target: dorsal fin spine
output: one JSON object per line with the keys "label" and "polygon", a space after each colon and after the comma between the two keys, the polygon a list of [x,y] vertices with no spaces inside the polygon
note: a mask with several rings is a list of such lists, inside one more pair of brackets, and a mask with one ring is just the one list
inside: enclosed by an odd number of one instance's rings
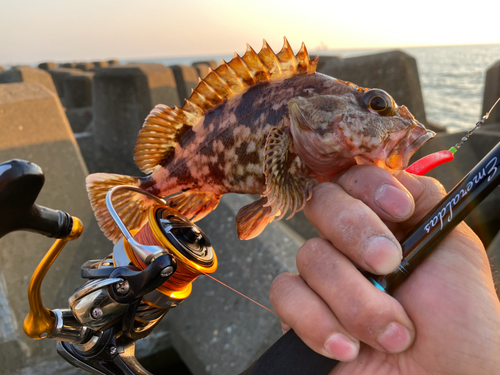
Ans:
{"label": "dorsal fin spine", "polygon": [[189,99],[185,99],[182,108],[175,106],[171,108],[164,105],[157,105],[147,117],[139,135],[136,146],[134,158],[138,167],[145,173],[152,173],[157,166],[162,164],[166,157],[175,147],[181,137],[189,128],[199,123],[207,111],[214,108],[255,84],[284,79],[297,75],[314,73],[318,62],[318,57],[311,61],[303,42],[298,53],[294,55],[288,40],[284,37],[284,45],[277,55],[264,39],[262,48],[258,55],[248,43],[245,54],[241,57],[236,53],[233,59],[228,63],[223,60],[220,66],[214,70],[209,68],[208,73],[204,79],[199,79],[198,86],[193,90]]}
{"label": "dorsal fin spine", "polygon": [[272,49],[264,39],[261,51],[257,54],[261,60],[267,68],[269,73],[270,80],[282,78],[281,68],[279,62],[279,60],[276,55]]}
{"label": "dorsal fin spine", "polygon": [[314,60],[310,61],[310,66],[308,70],[308,73],[311,74],[315,72],[316,70],[319,59],[319,56],[316,56],[316,58]]}
{"label": "dorsal fin spine", "polygon": [[299,51],[296,56],[298,63],[298,64],[297,68],[300,73],[307,73],[310,65],[310,61],[308,53],[304,43],[303,42]]}
{"label": "dorsal fin spine", "polygon": [[203,110],[194,102],[189,99],[184,99],[184,104],[183,108],[185,107],[191,109],[187,112],[189,113],[196,112],[203,114]]}
{"label": "dorsal fin spine", "polygon": [[242,65],[245,67],[249,74],[251,76],[254,83],[254,84],[258,82],[257,81],[254,72],[252,70],[244,60],[238,54],[238,56],[240,60]]}
{"label": "dorsal fin spine", "polygon": [[284,40],[284,44],[281,50],[277,55],[277,56],[281,63],[283,77],[286,78],[296,75],[297,71],[297,67],[298,63],[296,57],[295,57],[288,41],[285,36]]}
{"label": "dorsal fin spine", "polygon": [[200,78],[199,77],[199,82],[198,86],[203,88],[204,90],[208,90],[212,95],[214,97],[219,98],[217,99],[221,102],[225,99],[221,96],[220,96],[218,92],[210,85],[204,80]]}
{"label": "dorsal fin spine", "polygon": [[224,98],[225,99],[227,99],[234,95],[233,91],[231,89],[228,85],[219,75],[216,71],[209,69],[209,74],[205,77],[205,81],[220,93]]}
{"label": "dorsal fin spine", "polygon": [[254,76],[246,64],[239,55],[235,53],[233,59],[228,63],[229,67],[233,69],[236,74],[240,76],[241,80],[246,87],[250,87],[256,83]]}
{"label": "dorsal fin spine", "polygon": [[223,62],[217,69],[217,73],[220,77],[220,78],[224,80],[231,89],[232,92],[236,94],[244,90],[245,86],[241,79],[231,67],[223,60],[221,61]]}
{"label": "dorsal fin spine", "polygon": [[270,81],[270,75],[268,69],[264,63],[250,45],[247,44],[247,49],[242,59],[247,65],[252,72],[254,77],[257,82],[266,82]]}
{"label": "dorsal fin spine", "polygon": [[196,89],[192,89],[190,100],[196,105],[204,112],[208,110],[213,108],[215,105]]}

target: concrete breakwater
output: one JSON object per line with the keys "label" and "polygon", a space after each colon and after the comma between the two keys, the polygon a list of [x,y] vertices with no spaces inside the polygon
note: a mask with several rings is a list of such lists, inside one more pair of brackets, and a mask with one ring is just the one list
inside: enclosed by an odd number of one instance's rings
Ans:
{"label": "concrete breakwater", "polygon": [[[82,239],[67,246],[47,276],[43,288],[44,302],[47,308],[66,308],[68,295],[83,282],[78,269],[85,260],[105,257],[112,249],[112,244],[103,237],[93,217],[84,188],[84,178],[90,172],[109,172],[136,175],[141,174],[133,162],[133,150],[138,132],[146,116],[156,104],[181,105],[191,91],[216,63],[212,61],[199,62],[190,66],[166,66],[159,64],[120,64],[116,61],[58,65],[48,62],[36,68],[21,66],[0,72],[0,162],[14,158],[26,159],[40,165],[46,174],[46,184],[37,202],[43,205],[67,211],[83,220],[86,228]],[[205,278],[195,283],[193,294],[178,308],[172,310],[153,334],[137,344],[139,357],[145,359],[175,349],[193,374],[232,374],[241,372],[282,334],[277,318],[267,314]],[[238,241],[233,221],[238,209],[251,201],[246,196],[228,195],[224,198],[217,210],[199,224],[211,238],[220,263],[216,277],[267,305],[270,282],[281,272],[295,272],[295,255],[303,240],[316,235],[314,230],[300,213],[290,221],[271,224],[256,240]],[[57,356],[53,341],[30,341],[22,331],[22,321],[28,311],[26,293],[30,276],[52,241],[31,233],[17,232],[0,239],[0,320],[0,363],[4,374],[80,373]],[[388,91],[398,103],[407,105],[417,118],[440,133],[436,139],[424,147],[414,158],[453,146],[464,133],[447,134],[439,125],[427,123],[415,59],[401,51],[392,52],[346,59],[332,57],[320,59],[319,72],[369,87],[377,87]],[[431,173],[450,190],[500,139],[500,110],[496,109],[489,122],[457,154],[455,162],[438,168]],[[468,221],[489,248],[488,253],[500,255],[500,238],[493,239],[500,227],[500,195],[497,190],[471,214]],[[486,107],[500,95],[500,62],[488,69],[484,101]]]}

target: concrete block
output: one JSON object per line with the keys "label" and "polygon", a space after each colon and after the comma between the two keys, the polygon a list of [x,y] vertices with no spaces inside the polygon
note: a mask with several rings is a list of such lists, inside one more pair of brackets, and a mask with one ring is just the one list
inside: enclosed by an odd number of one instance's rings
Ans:
{"label": "concrete block", "polygon": [[56,68],[57,68],[57,64],[54,62],[43,62],[38,65],[38,68],[45,70]]}
{"label": "concrete block", "polygon": [[[476,131],[469,139],[456,153],[453,161],[442,165],[428,172],[427,176],[435,178],[441,182],[448,192],[500,141],[500,131],[490,130],[486,127]],[[469,214],[465,221],[478,235],[486,247],[491,243],[500,226],[500,190],[496,189],[477,207]],[[462,132],[450,134],[438,134],[435,138],[424,145],[412,158],[411,162],[415,161],[424,156],[435,152],[448,149],[456,144],[467,133]]]}
{"label": "concrete block", "polygon": [[76,68],[77,63],[75,62],[68,62],[70,63],[65,63],[59,64],[59,67],[68,68]]}
{"label": "concrete block", "polygon": [[[14,83],[0,85],[0,126],[2,133],[0,140],[0,162],[16,158],[29,160],[41,166],[45,174],[45,185],[37,200],[37,204],[65,211],[80,218],[86,227],[81,238],[68,244],[64,249],[47,274],[42,285],[42,299],[47,308],[66,308],[68,296],[83,281],[80,277],[80,266],[86,259],[97,259],[107,255],[112,249],[111,243],[105,239],[98,228],[88,201],[84,179],[88,173],[59,100],[55,94],[35,83]],[[23,319],[28,312],[27,289],[33,271],[52,244],[53,240],[33,233],[23,232],[13,232],[0,239],[0,273],[4,281],[0,291],[0,298],[11,312],[7,319],[3,313],[0,324],[5,324],[0,330],[14,329],[11,340],[5,345],[13,350],[5,352],[3,345],[0,351],[8,354],[0,356],[2,374],[49,374],[53,373],[82,374],[57,355],[54,342],[50,340],[33,341],[22,332]],[[15,320],[6,324],[5,319]]]}
{"label": "concrete block", "polygon": [[444,126],[437,123],[433,121],[427,120],[426,128],[432,130],[437,133],[447,132],[447,128]]}
{"label": "concrete block", "polygon": [[95,61],[91,63],[94,64],[94,69],[102,68],[106,68],[110,65],[108,61]]}
{"label": "concrete block", "polygon": [[[489,111],[492,106],[500,96],[500,60],[487,69],[485,80],[485,84],[483,96],[483,104],[482,111],[480,117]],[[495,108],[491,113],[488,120],[487,119],[486,124],[496,123],[500,123],[500,105],[497,104]]]}
{"label": "concrete block", "polygon": [[94,74],[93,72],[82,72],[81,74],[65,76],[62,82],[63,86],[64,97],[61,103],[67,108],[76,108],[92,106],[92,85]]}
{"label": "concrete block", "polygon": [[142,126],[144,120],[155,105],[161,103],[171,106],[180,104],[173,72],[170,68],[160,64],[130,64],[104,69],[100,69],[95,72],[93,87],[94,113],[94,125],[96,148],[92,156],[96,161],[97,171],[91,168],[91,172],[110,172],[136,175],[140,173],[133,161],[134,149],[138,133]]}
{"label": "concrete block", "polygon": [[53,69],[48,69],[48,73],[52,76],[53,81],[57,90],[57,93],[62,100],[65,96],[64,85],[64,80],[68,77],[72,75],[78,75],[82,74],[82,71],[78,69],[68,68],[62,68],[58,67]]}
{"label": "concrete block", "polygon": [[50,74],[45,71],[44,70],[27,66],[17,66],[19,67],[14,67],[7,71],[0,73],[0,83],[9,83],[28,82],[37,83],[43,86],[53,93],[57,93],[56,87]]}
{"label": "concrete block", "polygon": [[342,56],[335,56],[323,55],[319,55],[318,65],[317,66],[317,70],[318,72],[322,72],[323,67],[328,63],[331,61],[337,61],[342,58],[340,57]]}
{"label": "concrete block", "polygon": [[379,88],[388,92],[398,104],[407,106],[412,114],[423,124],[427,124],[421,88],[416,61],[413,57],[401,51],[392,51],[388,52],[364,56],[328,61],[318,72],[343,80],[349,81],[359,86],[371,88]]}
{"label": "concrete block", "polygon": [[95,69],[95,67],[94,63],[88,62],[81,62],[76,64],[75,68],[85,71],[90,71],[94,69]]}
{"label": "concrete block", "polygon": [[194,66],[197,71],[199,77],[203,79],[204,79],[209,72],[209,70],[210,66],[208,64],[204,63],[196,63],[192,65]]}
{"label": "concrete block", "polygon": [[66,115],[74,133],[80,133],[85,131],[90,125],[93,119],[93,107],[89,106],[90,107],[66,108]]}
{"label": "concrete block", "polygon": [[[275,316],[205,276],[201,276],[194,282],[192,295],[178,307],[169,311],[166,318],[174,347],[194,375],[211,374],[238,374],[247,368],[282,335],[279,319]],[[279,223],[271,223],[261,235],[252,240],[242,241],[238,239],[235,227],[235,217],[238,209],[254,200],[248,196],[229,194],[224,196],[217,209],[206,218],[197,223],[208,235],[216,252],[219,264],[214,277],[269,308],[269,288],[275,277],[282,272],[297,272],[295,266],[295,256],[304,240]]]}
{"label": "concrete block", "polygon": [[184,98],[188,98],[191,94],[191,90],[196,88],[198,84],[198,73],[195,67],[191,66],[181,65],[175,65],[170,67],[174,74],[177,86],[179,98],[182,102]]}
{"label": "concrete block", "polygon": [[96,156],[97,152],[97,148],[95,140],[94,127],[95,127],[92,121],[89,126],[82,132],[74,133],[74,135],[80,149],[82,156],[85,161],[87,168],[90,172],[99,170],[97,165],[97,161],[98,157]]}
{"label": "concrete block", "polygon": [[193,65],[200,64],[205,64],[207,65],[214,70],[220,65],[214,60],[205,60],[201,61],[193,62],[192,66]]}

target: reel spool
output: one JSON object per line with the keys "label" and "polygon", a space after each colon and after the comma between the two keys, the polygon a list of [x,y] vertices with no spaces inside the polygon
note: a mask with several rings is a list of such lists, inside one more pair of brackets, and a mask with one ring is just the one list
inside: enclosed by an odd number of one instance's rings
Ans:
{"label": "reel spool", "polygon": [[[164,249],[163,253],[169,253],[177,260],[177,268],[173,275],[163,284],[155,290],[143,296],[142,303],[137,312],[135,319],[144,323],[149,323],[162,317],[166,310],[179,304],[191,294],[193,281],[201,274],[209,274],[215,272],[218,264],[216,255],[207,236],[201,229],[178,212],[165,205],[157,205],[150,208],[148,214],[148,220],[142,228],[131,232],[131,238],[127,239],[126,233],[115,245],[113,251],[113,264],[118,267],[132,264],[142,271],[148,266],[135,250],[131,242],[153,247],[159,247]],[[145,194],[149,196],[147,192],[137,191]],[[155,255],[150,261],[154,261]]]}

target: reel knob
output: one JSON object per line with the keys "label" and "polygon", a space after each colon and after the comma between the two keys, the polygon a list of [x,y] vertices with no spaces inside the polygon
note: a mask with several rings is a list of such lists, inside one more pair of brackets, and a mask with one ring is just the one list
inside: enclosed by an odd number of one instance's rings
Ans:
{"label": "reel knob", "polygon": [[36,232],[50,237],[59,238],[65,238],[70,234],[72,227],[72,219],[67,213],[36,205],[35,201],[39,194],[43,186],[45,179],[41,168],[37,164],[22,160],[14,159],[0,164],[0,208],[0,238],[11,231],[24,230]]}

